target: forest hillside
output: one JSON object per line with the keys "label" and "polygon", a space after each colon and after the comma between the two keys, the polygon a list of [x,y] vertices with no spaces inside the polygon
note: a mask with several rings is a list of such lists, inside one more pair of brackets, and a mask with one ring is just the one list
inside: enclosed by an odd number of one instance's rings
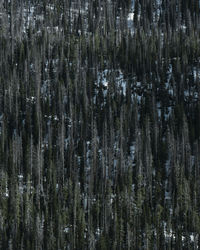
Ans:
{"label": "forest hillside", "polygon": [[197,0],[31,0],[0,0],[0,250],[7,250],[171,250],[181,250],[200,249],[200,4]]}

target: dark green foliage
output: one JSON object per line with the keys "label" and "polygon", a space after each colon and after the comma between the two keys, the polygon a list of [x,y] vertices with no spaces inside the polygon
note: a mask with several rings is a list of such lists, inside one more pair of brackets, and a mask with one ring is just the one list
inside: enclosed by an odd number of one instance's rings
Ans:
{"label": "dark green foliage", "polygon": [[73,249],[117,249],[198,249],[200,245],[200,105],[199,101],[200,89],[200,45],[200,2],[193,0],[158,0],[114,1],[97,0],[79,1],[38,0],[21,1],[1,1],[0,6],[0,250]]}

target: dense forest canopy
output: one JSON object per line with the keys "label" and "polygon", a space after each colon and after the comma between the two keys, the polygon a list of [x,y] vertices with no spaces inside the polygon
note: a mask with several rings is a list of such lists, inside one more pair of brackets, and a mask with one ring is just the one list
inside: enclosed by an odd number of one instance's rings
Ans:
{"label": "dense forest canopy", "polygon": [[56,0],[1,0],[0,6],[0,250],[22,250],[113,249],[140,249],[199,249],[200,245],[200,79],[200,0]]}

